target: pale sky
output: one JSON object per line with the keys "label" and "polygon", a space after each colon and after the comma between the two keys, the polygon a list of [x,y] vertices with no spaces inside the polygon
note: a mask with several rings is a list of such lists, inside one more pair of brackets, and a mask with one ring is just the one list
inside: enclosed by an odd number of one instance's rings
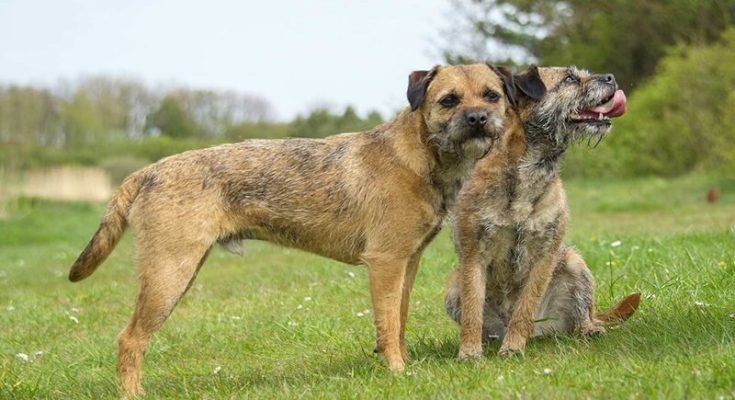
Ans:
{"label": "pale sky", "polygon": [[224,0],[193,1],[187,0],[0,0],[0,82],[7,83],[53,85],[60,78],[73,79],[89,73],[137,77],[149,84],[180,84],[197,88],[231,89],[264,97],[272,104],[277,118],[287,120],[318,105],[329,105],[339,109],[352,103],[361,114],[375,108],[386,116],[406,105],[405,94],[408,73],[416,69],[425,69],[442,62],[439,52],[440,34],[448,27],[451,4],[448,0],[373,0],[369,1],[303,0],[228,1]]}

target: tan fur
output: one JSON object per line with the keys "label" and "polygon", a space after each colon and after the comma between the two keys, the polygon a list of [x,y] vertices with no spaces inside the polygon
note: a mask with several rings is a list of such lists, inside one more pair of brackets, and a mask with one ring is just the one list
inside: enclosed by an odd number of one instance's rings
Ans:
{"label": "tan fur", "polygon": [[[585,335],[604,333],[603,324],[619,322],[630,316],[637,308],[639,295],[631,295],[600,319],[594,315],[594,282],[588,268],[579,254],[563,245],[568,215],[566,199],[557,165],[570,142],[588,137],[600,138],[610,129],[602,124],[574,124],[569,118],[578,116],[578,110],[604,102],[616,90],[609,83],[603,84],[601,77],[571,68],[538,68],[516,77],[519,87],[531,77],[539,78],[545,87],[543,97],[534,98],[519,91],[517,112],[508,117],[501,145],[480,161],[458,196],[455,214],[454,237],[460,261],[459,270],[450,275],[446,291],[445,304],[450,315],[460,323],[460,359],[481,357],[483,338],[502,337],[501,356],[522,352],[529,337],[554,333],[575,332]],[[564,79],[571,73],[578,79],[570,84]]]}
{"label": "tan fur", "polygon": [[[218,242],[231,247],[243,239],[258,239],[300,249],[351,264],[365,264],[368,269],[378,346],[392,372],[404,370],[406,350],[404,337],[410,294],[423,249],[433,239],[463,180],[478,158],[482,157],[502,132],[506,109],[502,78],[486,65],[448,66],[411,74],[408,95],[412,107],[399,114],[396,119],[369,132],[344,134],[321,139],[253,140],[182,153],[152,164],[128,178],[110,203],[98,231],[69,272],[73,282],[88,276],[107,257],[129,222],[134,229],[140,287],[134,314],[119,338],[118,371],[122,393],[132,397],[142,393],[141,369],[146,346],[191,284],[212,246]],[[449,93],[459,97],[457,106],[447,107],[438,103]],[[470,125],[470,117],[480,115],[487,120],[483,125]],[[499,95],[489,100],[488,93]]]}

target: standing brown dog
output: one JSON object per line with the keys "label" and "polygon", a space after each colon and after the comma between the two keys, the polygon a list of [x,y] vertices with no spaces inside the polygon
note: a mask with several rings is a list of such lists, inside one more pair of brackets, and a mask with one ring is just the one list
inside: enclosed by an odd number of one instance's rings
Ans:
{"label": "standing brown dog", "polygon": [[596,75],[574,68],[533,68],[514,78],[518,114],[509,117],[501,145],[479,162],[458,197],[456,209],[455,242],[459,253],[460,267],[450,278],[445,300],[446,309],[461,325],[459,358],[473,358],[482,355],[482,337],[502,336],[501,356],[523,351],[529,335],[578,331],[582,336],[604,332],[603,324],[629,317],[638,306],[639,294],[629,296],[607,313],[595,315],[594,310],[594,281],[581,256],[562,244],[568,217],[566,200],[558,170],[559,162],[570,143],[580,139],[599,140],[610,130],[611,118],[624,114],[625,97],[610,74]]}
{"label": "standing brown dog", "polygon": [[298,248],[351,264],[365,264],[368,269],[378,345],[391,371],[403,371],[406,354],[404,335],[410,294],[422,251],[439,230],[441,222],[467,174],[477,160],[484,155],[503,130],[507,106],[503,75],[485,64],[441,67],[411,73],[407,94],[410,106],[391,122],[364,133],[343,134],[324,139],[252,140],[184,153],[164,159],[130,175],[111,200],[97,232],[71,268],[69,279],[76,282],[90,275],[110,253],[129,223],[134,229],[140,287],[134,314],[119,338],[118,373],[124,395],[142,394],[140,379],[143,356],[149,342],[191,284],[215,242],[227,244],[245,239],[258,239]]}

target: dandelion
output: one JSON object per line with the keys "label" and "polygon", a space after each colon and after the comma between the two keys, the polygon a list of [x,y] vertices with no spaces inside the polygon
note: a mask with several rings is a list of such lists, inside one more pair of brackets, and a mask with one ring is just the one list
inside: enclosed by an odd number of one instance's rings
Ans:
{"label": "dandelion", "polygon": [[622,242],[619,240],[615,240],[617,241],[613,241],[610,245],[612,247],[618,247],[622,245]]}
{"label": "dandelion", "polygon": [[18,353],[14,355],[16,356],[15,357],[24,362],[28,362],[29,361],[29,357],[28,354],[22,353]]}

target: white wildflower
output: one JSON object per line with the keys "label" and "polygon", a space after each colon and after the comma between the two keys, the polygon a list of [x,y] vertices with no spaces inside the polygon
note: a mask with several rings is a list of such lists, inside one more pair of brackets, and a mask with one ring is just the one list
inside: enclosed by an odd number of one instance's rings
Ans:
{"label": "white wildflower", "polygon": [[79,323],[79,322],[78,318],[72,315],[70,315],[68,316],[70,320],[77,324]]}
{"label": "white wildflower", "polygon": [[613,241],[610,245],[612,247],[618,247],[622,245],[622,242],[619,240],[615,240],[617,241]]}
{"label": "white wildflower", "polygon": [[710,304],[702,301],[695,300],[694,303],[695,306],[701,308],[705,308],[710,306]]}
{"label": "white wildflower", "polygon": [[222,367],[220,366],[216,366],[213,370],[213,374],[216,375],[221,371]]}
{"label": "white wildflower", "polygon": [[308,296],[304,298],[304,301],[307,302],[311,301],[312,299],[313,298]]}
{"label": "white wildflower", "polygon": [[348,271],[347,274],[349,278],[355,278],[355,276],[354,272],[350,271]]}
{"label": "white wildflower", "polygon": [[303,307],[303,305],[302,304],[298,304],[296,308],[298,310],[302,309]]}
{"label": "white wildflower", "polygon": [[355,315],[357,315],[357,317],[363,317],[365,314],[363,312],[359,312]]}
{"label": "white wildflower", "polygon": [[22,353],[18,353],[14,356],[22,361],[27,362],[29,361],[29,357],[28,354]]}
{"label": "white wildflower", "polygon": [[553,371],[551,370],[553,369],[548,368],[544,368],[542,372],[543,375],[551,375]]}

